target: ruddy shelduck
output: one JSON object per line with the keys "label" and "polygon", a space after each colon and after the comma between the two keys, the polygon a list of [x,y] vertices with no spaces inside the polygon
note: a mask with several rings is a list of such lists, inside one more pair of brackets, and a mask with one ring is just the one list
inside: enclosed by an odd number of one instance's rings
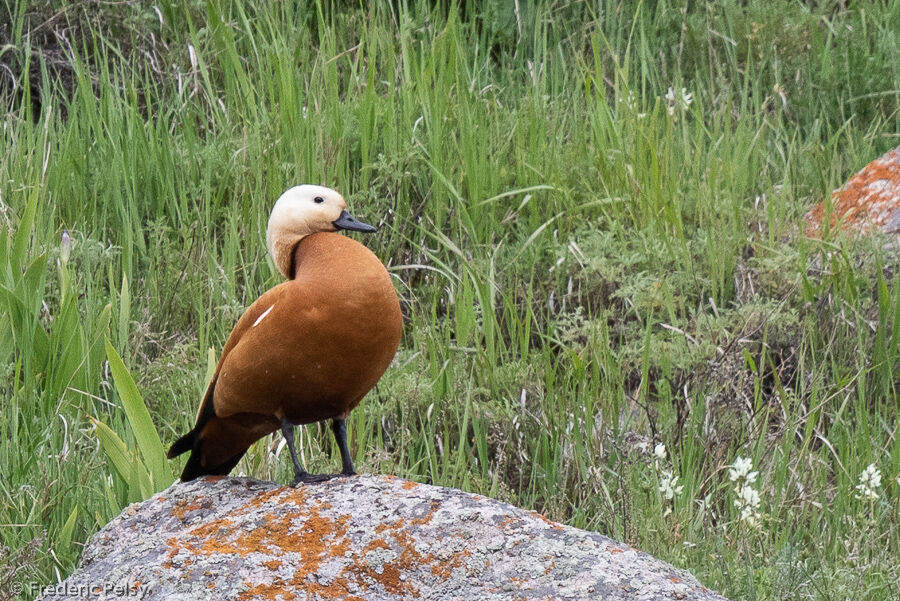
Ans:
{"label": "ruddy shelduck", "polygon": [[344,197],[332,189],[313,185],[301,185],[287,190],[274,205],[267,227],[267,247],[279,271],[289,280],[264,293],[241,317],[226,343],[200,407],[194,428],[175,442],[168,453],[170,459],[191,450],[181,478],[185,482],[203,475],[224,475],[231,471],[253,442],[281,428],[294,464],[294,484],[330,479],[331,475],[311,475],[300,464],[294,444],[294,426],[330,419],[342,460],[342,475],[356,474],[347,444],[345,418],[382,376],[392,359],[400,342],[402,321],[399,302],[388,272],[377,257],[363,245],[335,231],[375,232],[377,228],[354,219],[346,210]]}

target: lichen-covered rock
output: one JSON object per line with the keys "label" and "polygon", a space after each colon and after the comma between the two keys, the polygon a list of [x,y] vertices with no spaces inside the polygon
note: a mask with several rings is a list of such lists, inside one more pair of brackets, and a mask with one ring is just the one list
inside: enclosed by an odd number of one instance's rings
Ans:
{"label": "lichen-covered rock", "polygon": [[477,495],[381,476],[361,476],[294,488],[243,478],[204,479],[175,485],[144,502],[129,507],[93,537],[85,549],[80,570],[45,594],[45,599],[122,599],[123,594],[112,587],[126,587],[133,598],[150,600],[277,599],[283,600],[482,599],[723,600],[720,596],[702,587],[691,575],[604,536],[557,524],[537,514]]}
{"label": "lichen-covered rock", "polygon": [[[851,178],[843,187],[832,193],[832,209],[829,222],[829,227],[839,226],[845,230],[864,234],[878,230],[888,234],[900,234],[900,146],[868,164]],[[806,216],[807,225],[806,234],[810,236],[819,236],[826,225],[827,204],[823,201],[814,207]]]}

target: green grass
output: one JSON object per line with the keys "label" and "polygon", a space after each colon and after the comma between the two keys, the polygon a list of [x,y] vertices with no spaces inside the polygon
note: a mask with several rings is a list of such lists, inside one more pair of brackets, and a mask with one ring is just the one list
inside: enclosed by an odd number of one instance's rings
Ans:
{"label": "green grass", "polygon": [[[748,2],[537,3],[538,8],[467,13],[448,5],[361,9],[355,4],[206,2],[78,4],[17,0],[0,9],[0,92],[5,107],[0,132],[0,598],[30,582],[51,583],[73,571],[86,538],[143,493],[108,460],[90,423],[96,417],[134,450],[137,444],[107,360],[107,338],[135,379],[165,446],[190,427],[205,384],[209,348],[220,350],[241,311],[280,278],[265,254],[264,228],[272,202],[290,185],[309,181],[339,188],[357,217],[382,227],[364,242],[389,265],[405,312],[404,337],[395,364],[350,419],[351,448],[360,471],[398,475],[502,498],[571,525],[601,531],[692,571],[706,585],[736,599],[891,599],[900,595],[898,387],[900,368],[900,292],[897,254],[883,251],[879,240],[802,237],[802,214],[867,162],[897,144],[900,127],[900,1],[842,3]],[[753,458],[762,516],[758,529],[741,521],[727,467],[739,456]],[[258,442],[236,472],[289,481],[290,466],[275,437]],[[310,470],[334,470],[338,456],[326,428],[310,427],[301,444]],[[872,462],[884,474],[877,501],[855,498],[859,475]],[[662,470],[672,470],[683,490],[670,501],[658,491]],[[693,93],[693,102],[668,113],[668,88]],[[69,260],[59,257],[64,227],[74,240]],[[655,463],[652,448],[665,442],[668,459]],[[71,50],[51,35],[65,26]]]}

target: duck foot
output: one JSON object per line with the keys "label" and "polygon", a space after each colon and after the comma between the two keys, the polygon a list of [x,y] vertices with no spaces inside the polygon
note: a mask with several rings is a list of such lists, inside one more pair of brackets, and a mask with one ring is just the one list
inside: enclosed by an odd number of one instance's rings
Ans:
{"label": "duck foot", "polygon": [[290,486],[295,488],[302,484],[314,484],[328,481],[334,478],[349,477],[357,474],[351,474],[342,473],[334,474],[311,474],[307,472],[300,474],[296,474]]}
{"label": "duck foot", "polygon": [[345,477],[357,475],[355,470],[346,441],[346,427],[343,419],[334,419],[332,423],[333,432],[340,449],[342,461],[342,472],[338,474],[309,474],[299,462],[294,442],[294,425],[285,418],[282,418],[281,423],[282,432],[290,452],[294,471],[294,478],[290,484],[291,487],[296,487],[302,484],[310,484],[324,482],[336,477]]}

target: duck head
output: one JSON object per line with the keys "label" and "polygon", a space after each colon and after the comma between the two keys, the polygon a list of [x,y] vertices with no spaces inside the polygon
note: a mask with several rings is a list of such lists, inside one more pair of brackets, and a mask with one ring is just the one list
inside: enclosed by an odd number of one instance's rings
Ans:
{"label": "duck head", "polygon": [[280,272],[289,279],[293,276],[290,272],[293,249],[304,236],[319,232],[334,232],[342,229],[369,233],[377,231],[375,227],[357,220],[345,210],[346,202],[338,192],[330,188],[314,185],[299,185],[291,188],[284,192],[274,205],[267,225],[267,247]]}

